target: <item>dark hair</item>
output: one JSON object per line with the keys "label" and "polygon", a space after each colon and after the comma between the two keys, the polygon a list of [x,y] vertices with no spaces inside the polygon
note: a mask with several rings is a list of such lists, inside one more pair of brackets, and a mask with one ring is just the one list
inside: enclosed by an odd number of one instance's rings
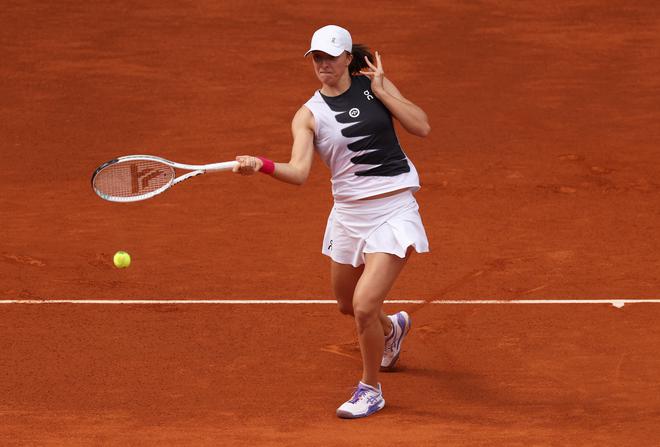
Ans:
{"label": "dark hair", "polygon": [[362,44],[353,44],[351,53],[353,58],[349,66],[349,73],[352,75],[357,75],[362,69],[369,68],[365,60],[365,55],[371,63],[375,62],[374,56],[369,50],[367,46]]}

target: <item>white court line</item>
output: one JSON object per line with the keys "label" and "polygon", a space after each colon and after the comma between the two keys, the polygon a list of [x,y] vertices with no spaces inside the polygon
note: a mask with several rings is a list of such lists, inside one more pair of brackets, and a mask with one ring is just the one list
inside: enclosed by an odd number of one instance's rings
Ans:
{"label": "white court line", "polygon": [[[151,305],[155,304],[178,305],[203,304],[222,305],[298,305],[321,304],[336,304],[336,300],[193,300],[161,299],[147,300],[143,299],[127,300],[89,299],[85,300],[63,299],[44,300],[24,299],[0,300],[0,304],[80,304],[113,305]],[[551,304],[609,304],[617,307],[621,307],[626,304],[660,304],[660,299],[604,299],[582,300],[434,300],[430,301],[420,300],[385,300],[385,304],[429,304],[452,305],[493,305],[526,304],[546,305]]]}

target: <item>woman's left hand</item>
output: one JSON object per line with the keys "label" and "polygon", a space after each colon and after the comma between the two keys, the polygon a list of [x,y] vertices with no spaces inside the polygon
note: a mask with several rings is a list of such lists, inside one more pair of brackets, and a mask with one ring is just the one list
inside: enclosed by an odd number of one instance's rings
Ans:
{"label": "woman's left hand", "polygon": [[371,86],[373,93],[377,96],[385,91],[384,86],[385,73],[384,72],[381,59],[377,50],[375,53],[375,66],[365,55],[365,60],[367,64],[371,70],[361,70],[360,73],[368,77],[371,81]]}

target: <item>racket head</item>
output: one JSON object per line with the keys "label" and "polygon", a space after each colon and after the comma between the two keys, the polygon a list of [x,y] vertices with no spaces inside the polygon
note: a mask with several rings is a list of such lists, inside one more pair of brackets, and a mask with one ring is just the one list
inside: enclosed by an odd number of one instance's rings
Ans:
{"label": "racket head", "polygon": [[113,202],[129,202],[145,200],[163,192],[173,185],[175,178],[175,169],[165,161],[152,156],[128,156],[117,158],[104,163],[95,170],[91,178],[92,188],[98,196],[105,200]]}

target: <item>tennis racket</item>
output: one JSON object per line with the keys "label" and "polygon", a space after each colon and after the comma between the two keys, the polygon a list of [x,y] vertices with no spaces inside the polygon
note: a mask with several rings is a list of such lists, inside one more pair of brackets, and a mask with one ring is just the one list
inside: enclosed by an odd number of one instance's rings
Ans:
{"label": "tennis racket", "polygon": [[[131,202],[149,199],[164,192],[173,186],[192,177],[208,172],[229,171],[238,163],[234,161],[201,165],[190,165],[173,162],[160,157],[148,155],[130,155],[116,158],[101,165],[94,172],[91,179],[92,187],[96,194],[103,199],[114,202]],[[175,169],[190,171],[177,177]]]}

